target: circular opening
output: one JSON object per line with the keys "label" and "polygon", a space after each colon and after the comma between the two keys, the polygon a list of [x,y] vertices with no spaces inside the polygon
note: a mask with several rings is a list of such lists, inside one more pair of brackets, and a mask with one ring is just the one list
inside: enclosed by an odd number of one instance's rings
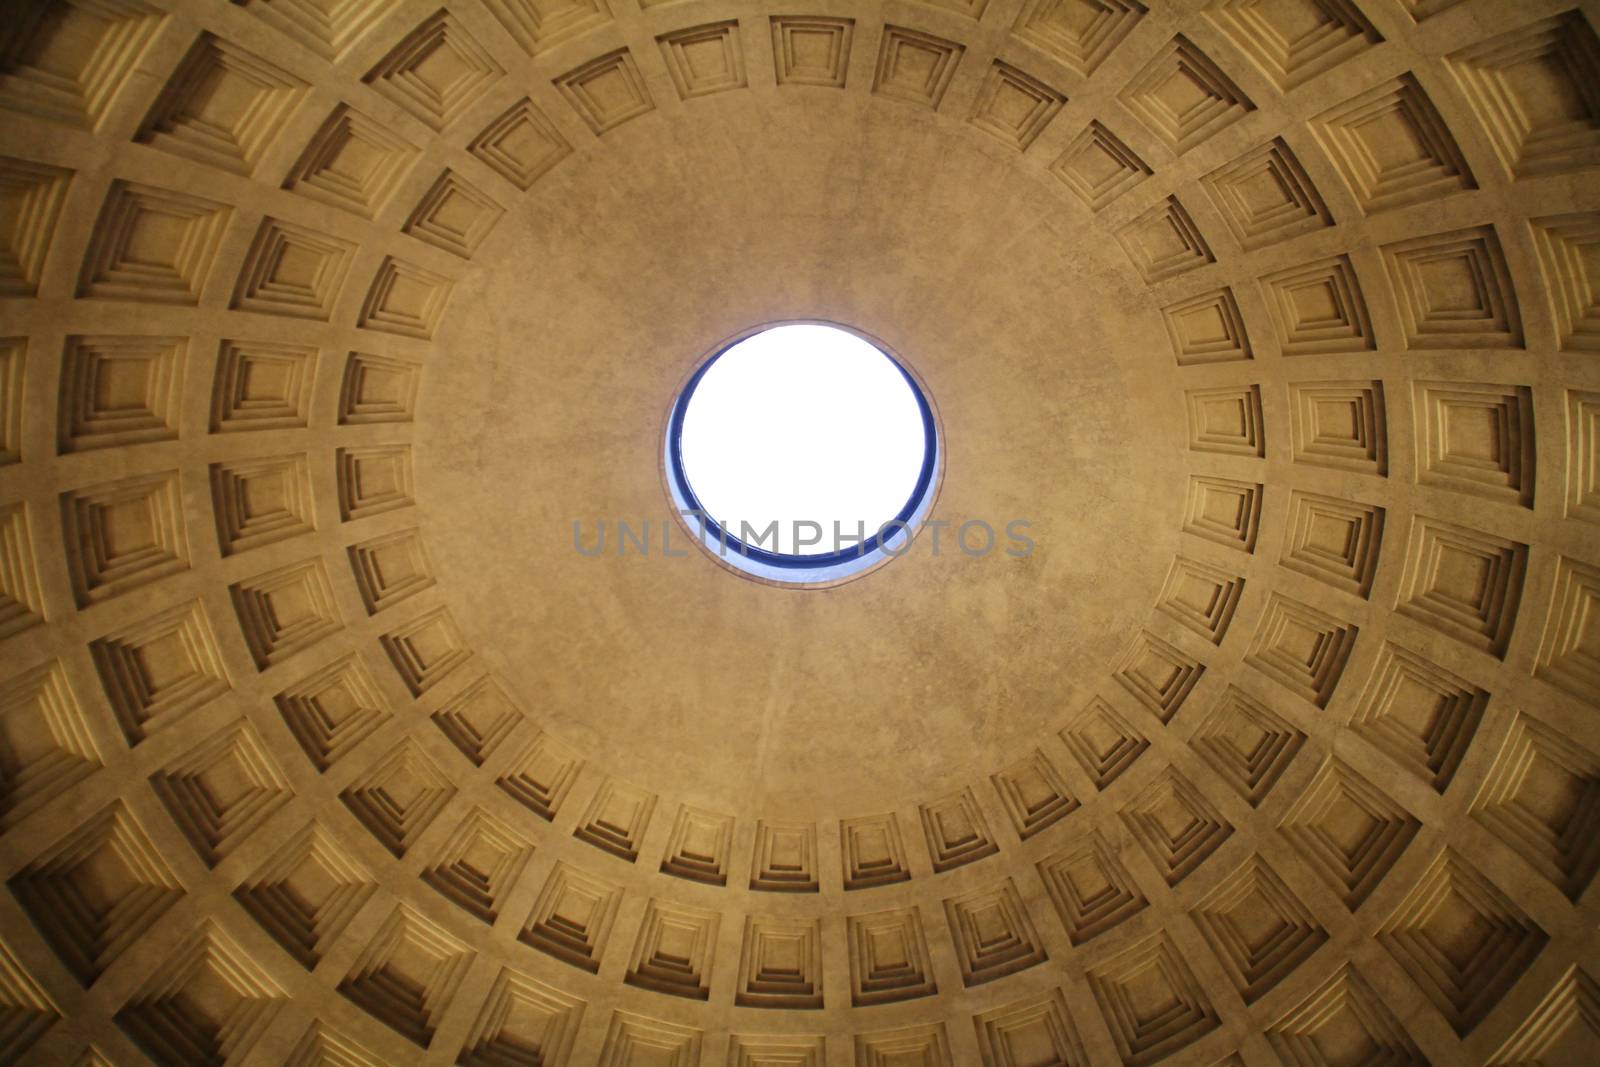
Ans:
{"label": "circular opening", "polygon": [[717,351],[695,372],[676,402],[669,427],[668,458],[674,494],[702,542],[747,571],[741,560],[781,571],[782,581],[814,582],[820,569],[849,574],[906,544],[931,489],[937,446],[932,412],[918,385],[905,369],[880,347],[852,331],[825,324],[787,324],[764,329]]}

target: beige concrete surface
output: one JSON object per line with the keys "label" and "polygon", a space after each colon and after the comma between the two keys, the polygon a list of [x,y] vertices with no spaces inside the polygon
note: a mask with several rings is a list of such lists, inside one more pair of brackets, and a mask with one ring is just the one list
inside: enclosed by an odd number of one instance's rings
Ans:
{"label": "beige concrete surface", "polygon": [[[1019,0],[763,3],[615,0],[24,0],[0,33],[0,1054],[0,1063],[622,1067],[1024,1067],[1105,1065],[1588,1064],[1600,1039],[1595,880],[1600,842],[1600,8],[1567,0]],[[945,462],[933,512],[947,538],[837,588],[794,590],[742,579],[696,549],[663,559],[662,431],[677,389],[719,340],[765,322],[835,320],[881,338],[917,373],[939,413]],[[960,554],[952,532],[966,520],[1030,522],[1031,556]],[[652,523],[652,555],[575,553],[572,523]]]}

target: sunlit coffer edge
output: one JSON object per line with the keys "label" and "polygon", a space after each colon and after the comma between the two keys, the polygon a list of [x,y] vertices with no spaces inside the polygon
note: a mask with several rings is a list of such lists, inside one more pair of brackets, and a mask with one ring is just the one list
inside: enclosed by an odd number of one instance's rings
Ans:
{"label": "sunlit coffer edge", "polygon": [[[913,551],[916,532],[931,510],[943,463],[936,411],[918,377],[881,341],[848,326],[820,320],[797,320],[755,326],[719,343],[687,379],[670,410],[664,445],[664,480],[682,531],[725,567],[756,580],[792,586],[827,586],[851,579]],[[816,528],[793,525],[797,518],[814,523]],[[770,522],[778,521],[779,535],[771,536]]]}

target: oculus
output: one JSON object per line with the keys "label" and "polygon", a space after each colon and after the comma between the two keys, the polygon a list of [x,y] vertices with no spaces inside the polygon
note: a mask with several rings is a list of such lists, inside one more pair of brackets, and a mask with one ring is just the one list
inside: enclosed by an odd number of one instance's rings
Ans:
{"label": "oculus", "polygon": [[756,328],[722,344],[694,371],[676,399],[667,424],[665,463],[669,492],[692,536],[726,565],[749,576],[784,584],[821,585],[851,578],[904,552],[929,508],[940,463],[935,415],[917,379],[880,343],[850,328],[822,322],[792,322]]}

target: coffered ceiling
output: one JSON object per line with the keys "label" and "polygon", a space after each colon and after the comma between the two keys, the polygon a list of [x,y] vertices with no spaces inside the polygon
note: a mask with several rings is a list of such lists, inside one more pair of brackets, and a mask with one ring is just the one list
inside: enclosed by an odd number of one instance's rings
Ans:
{"label": "coffered ceiling", "polygon": [[[1595,891],[1600,829],[1600,8],[1567,0],[861,0],[579,0],[29,0],[0,35],[0,1061],[103,1066],[946,1067],[1591,1063],[1600,1035]],[[672,523],[660,462],[666,414],[687,376],[721,341],[763,322],[838,321],[879,338],[918,375],[939,415],[944,466],[933,513],[947,540],[828,590],[781,589],[729,573]],[[960,553],[954,530],[1027,521],[1032,555]],[[649,526],[650,553],[616,551],[616,522]],[[613,538],[599,557],[573,550],[603,523]]]}

